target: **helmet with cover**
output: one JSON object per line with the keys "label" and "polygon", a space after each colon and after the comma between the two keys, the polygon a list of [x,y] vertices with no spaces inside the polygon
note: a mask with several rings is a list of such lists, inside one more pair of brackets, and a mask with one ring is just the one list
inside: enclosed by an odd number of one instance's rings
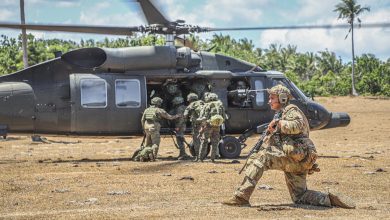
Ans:
{"label": "helmet with cover", "polygon": [[153,99],[152,97],[151,104],[153,105],[160,106],[163,102],[163,100],[159,97],[154,97]]}
{"label": "helmet with cover", "polygon": [[189,95],[188,93],[187,100],[189,102],[190,102],[198,100],[198,95],[194,93],[190,93]]}

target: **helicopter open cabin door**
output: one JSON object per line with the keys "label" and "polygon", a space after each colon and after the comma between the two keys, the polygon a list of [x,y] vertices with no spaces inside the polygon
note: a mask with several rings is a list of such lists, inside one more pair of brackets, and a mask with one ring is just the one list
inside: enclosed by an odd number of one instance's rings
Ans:
{"label": "helicopter open cabin door", "polygon": [[71,130],[72,133],[86,134],[90,133],[113,134],[120,134],[139,133],[141,130],[141,121],[142,112],[146,107],[146,89],[144,76],[130,76],[122,74],[116,74],[111,73],[107,74],[70,74],[71,94],[72,105]]}

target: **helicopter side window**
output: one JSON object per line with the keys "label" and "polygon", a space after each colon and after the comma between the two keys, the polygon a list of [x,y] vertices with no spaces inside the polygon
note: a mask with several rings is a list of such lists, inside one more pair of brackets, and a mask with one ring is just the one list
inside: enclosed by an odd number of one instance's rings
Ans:
{"label": "helicopter side window", "polygon": [[265,92],[264,88],[265,90],[264,82],[261,80],[255,80],[255,90],[259,90],[257,91],[256,92],[256,105],[261,106],[263,106],[265,102]]}
{"label": "helicopter side window", "polygon": [[140,84],[139,80],[133,79],[129,80],[116,80],[115,83],[115,94],[116,106],[120,108],[137,108],[141,106],[141,93]]}
{"label": "helicopter side window", "polygon": [[83,79],[80,81],[81,95],[81,106],[87,108],[105,108],[107,105],[107,84],[105,80],[101,79]]}

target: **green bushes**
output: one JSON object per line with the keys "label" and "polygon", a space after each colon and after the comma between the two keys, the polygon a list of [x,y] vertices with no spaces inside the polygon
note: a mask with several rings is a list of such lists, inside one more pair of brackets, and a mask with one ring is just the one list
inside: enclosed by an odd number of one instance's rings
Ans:
{"label": "green bushes", "polygon": [[[227,35],[214,35],[212,40],[208,41],[204,41],[196,36],[190,36],[186,38],[193,41],[193,45],[199,50],[208,50],[212,52],[226,54],[256,64],[264,69],[271,70],[276,70],[282,72],[308,95],[322,96],[339,95],[347,95],[351,94],[351,62],[345,63],[332,52],[327,50],[316,53],[311,52],[299,53],[296,46],[288,45],[285,48],[280,45],[272,44],[266,49],[256,48],[251,40],[243,39],[236,40]],[[91,39],[87,40],[83,40],[79,43],[67,40],[51,39],[47,40],[37,39],[29,33],[28,38],[28,49],[29,65],[33,65],[54,58],[54,52],[61,51],[64,53],[70,50],[82,47],[111,47],[111,48],[150,45],[164,45],[164,38],[151,35],[139,35],[130,37],[111,40],[107,38],[102,41],[96,42]],[[360,57],[356,57],[355,71],[356,89],[358,93],[363,95],[390,96],[390,58],[385,62],[380,60],[371,54],[364,54]],[[23,68],[21,44],[21,40],[12,38],[2,35],[0,38],[0,75],[12,73]]]}

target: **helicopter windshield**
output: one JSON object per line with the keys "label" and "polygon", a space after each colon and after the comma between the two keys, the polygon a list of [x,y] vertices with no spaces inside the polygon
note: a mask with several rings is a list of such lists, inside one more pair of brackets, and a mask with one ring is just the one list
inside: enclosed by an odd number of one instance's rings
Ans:
{"label": "helicopter windshield", "polygon": [[284,85],[285,86],[290,89],[291,92],[293,97],[296,99],[305,101],[309,99],[293,82],[285,78],[274,78],[272,82],[273,86],[280,84]]}

